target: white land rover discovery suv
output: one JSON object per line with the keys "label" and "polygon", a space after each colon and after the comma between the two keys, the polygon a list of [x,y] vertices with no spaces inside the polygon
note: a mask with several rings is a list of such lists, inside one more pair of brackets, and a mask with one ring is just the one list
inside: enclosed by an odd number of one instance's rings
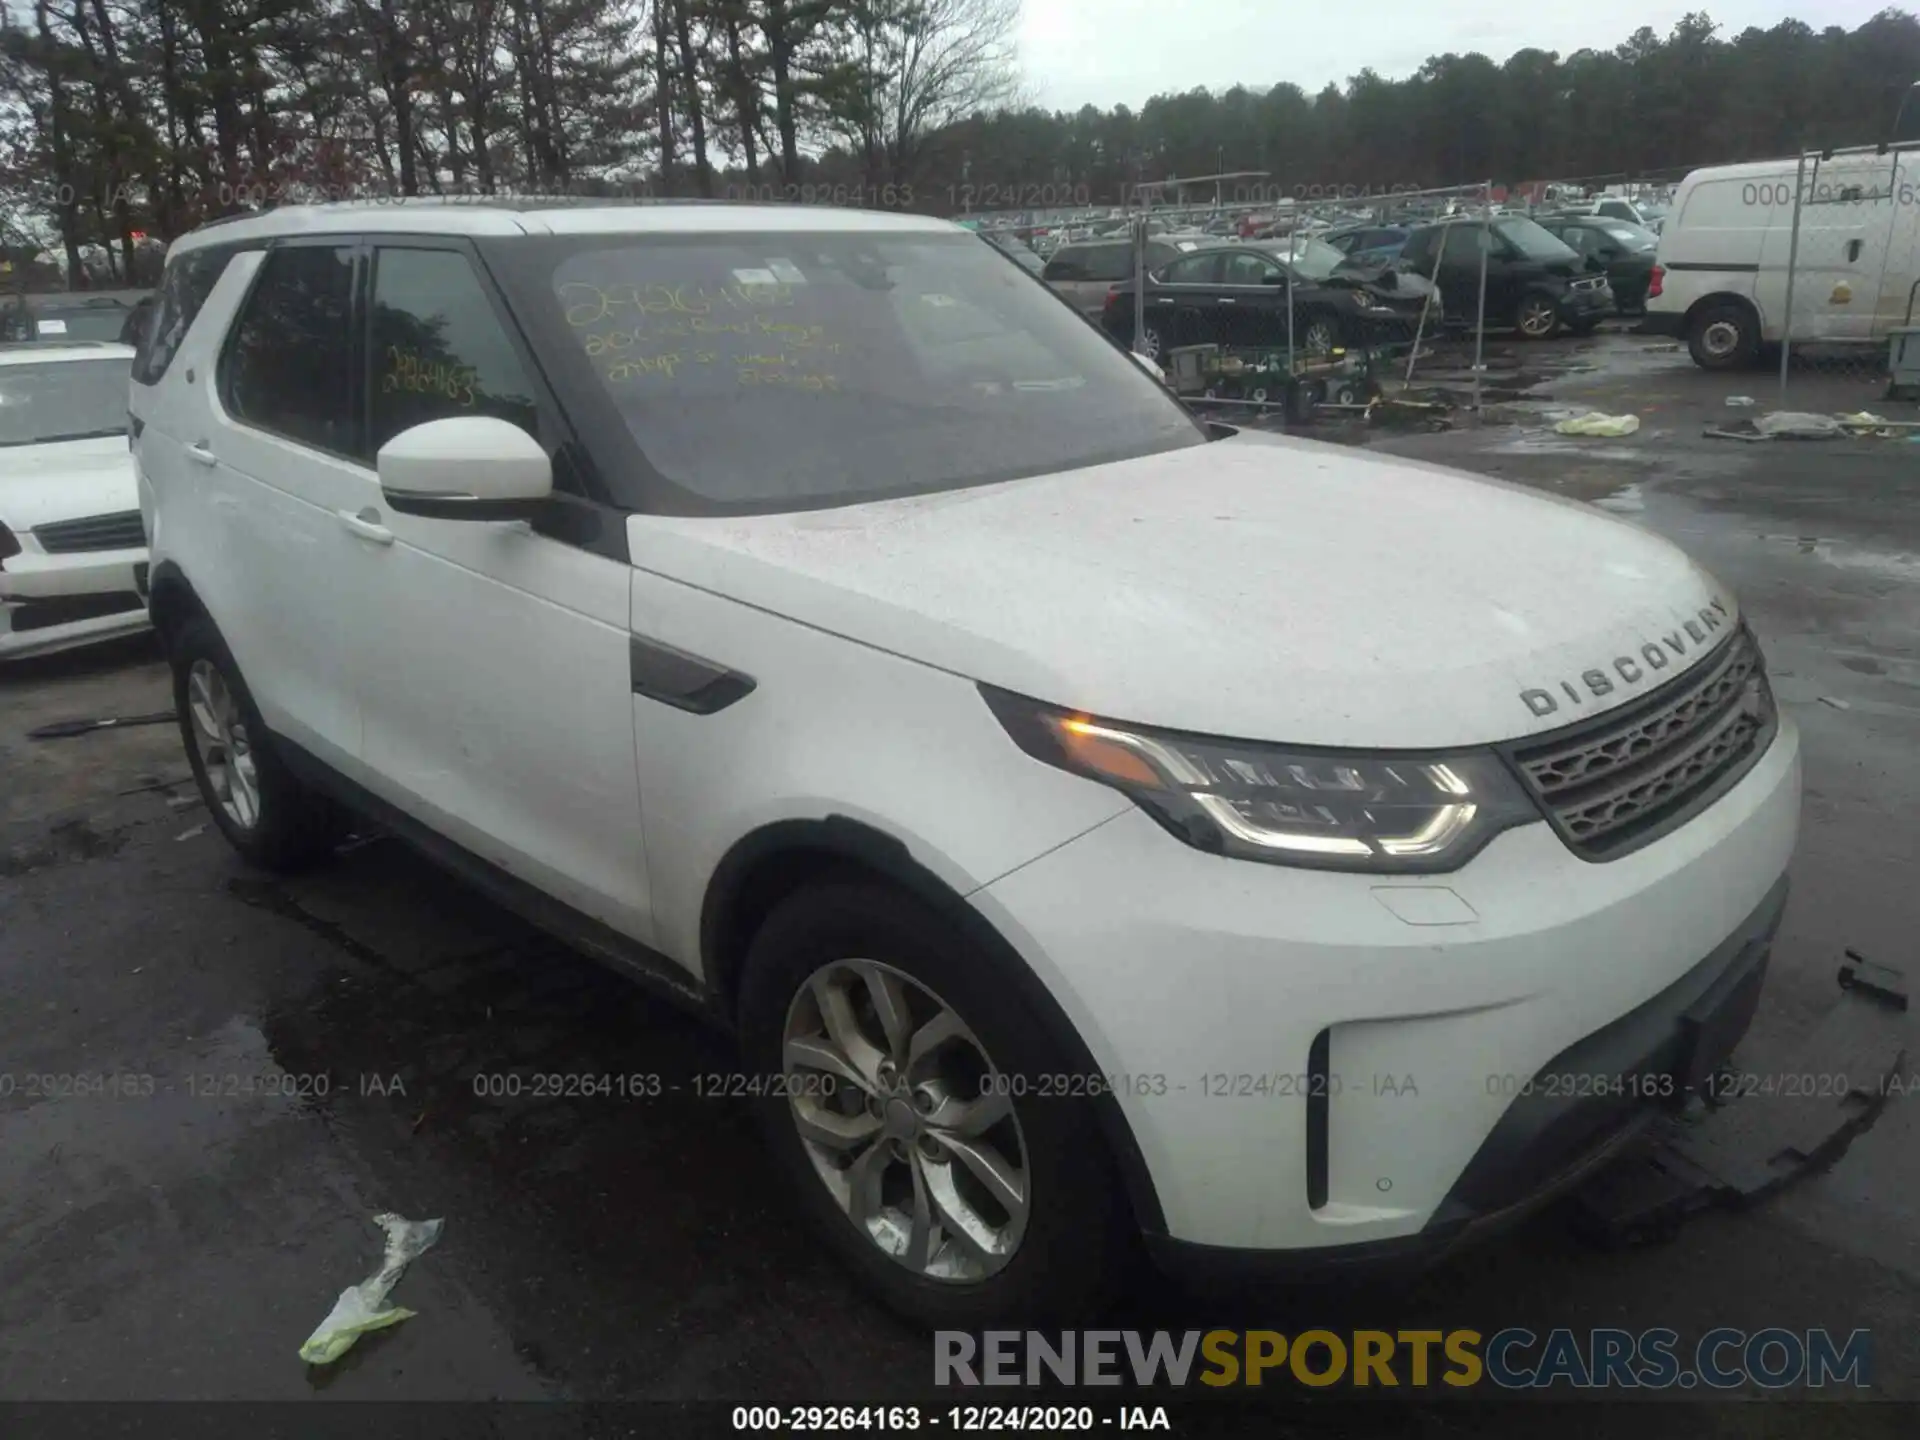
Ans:
{"label": "white land rover discovery suv", "polygon": [[1200,424],[1120,350],[992,246],[937,219],[805,208],[521,204],[293,208],[208,226],[176,243],[132,388],[154,620],[170,651],[189,757],[219,827],[249,861],[287,867],[325,855],[348,811],[370,815],[592,952],[650,978],[736,1029],[792,1200],[887,1301],[930,1323],[1086,1311],[1138,1236],[1164,1265],[1230,1273],[1432,1255],[1583,1175],[1728,1053],[1755,1011],[1797,827],[1799,752],[1732,595],[1669,543],[1585,507],[1435,467]]}

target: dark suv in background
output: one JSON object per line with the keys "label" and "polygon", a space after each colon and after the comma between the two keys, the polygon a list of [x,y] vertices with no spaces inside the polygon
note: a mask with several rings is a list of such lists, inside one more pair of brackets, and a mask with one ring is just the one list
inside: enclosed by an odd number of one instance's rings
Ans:
{"label": "dark suv in background", "polygon": [[1474,217],[1449,220],[1417,228],[1401,250],[1400,263],[1438,282],[1449,321],[1472,324],[1478,311],[1483,252],[1485,256],[1485,315],[1488,325],[1510,325],[1527,339],[1546,339],[1565,329],[1582,335],[1617,310],[1606,275],[1589,270],[1586,259],[1531,218],[1502,215],[1487,222]]}
{"label": "dark suv in background", "polygon": [[[1131,241],[1123,237],[1066,243],[1051,255],[1040,278],[1089,319],[1100,320],[1111,287],[1133,279],[1133,258]],[[1147,239],[1146,267],[1151,272],[1184,253],[1183,247],[1161,238]]]}

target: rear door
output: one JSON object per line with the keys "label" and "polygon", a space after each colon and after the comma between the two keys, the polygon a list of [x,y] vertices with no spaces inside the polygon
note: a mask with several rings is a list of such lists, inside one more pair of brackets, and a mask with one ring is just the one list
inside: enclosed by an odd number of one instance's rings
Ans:
{"label": "rear door", "polygon": [[1288,288],[1285,269],[1273,257],[1252,248],[1222,255],[1219,326],[1228,344],[1283,349],[1288,346]]}
{"label": "rear door", "polygon": [[372,784],[390,800],[475,854],[643,943],[652,932],[635,748],[629,623],[631,579],[623,523],[594,504],[582,453],[477,258],[463,241],[383,240],[372,249],[369,285],[368,454],[412,426],[448,416],[490,415],[534,434],[555,462],[554,522],[535,524],[422,518],[381,507],[375,621],[363,638],[365,754]]}
{"label": "rear door", "polygon": [[1166,264],[1148,289],[1147,322],[1149,329],[1173,346],[1234,343],[1222,312],[1233,308],[1222,304],[1222,275],[1225,252],[1211,251],[1182,256]]}
{"label": "rear door", "polygon": [[362,401],[354,322],[355,286],[365,253],[350,236],[284,242],[239,255],[229,264],[208,308],[241,290],[244,297],[212,365],[194,335],[174,364],[190,391],[179,481],[196,495],[191,510],[162,506],[162,526],[189,520],[184,568],[225,639],[269,728],[349,774],[356,773],[360,744],[359,689],[364,677],[365,641],[374,621],[372,553],[353,532],[354,518],[378,497],[373,474],[356,456]]}

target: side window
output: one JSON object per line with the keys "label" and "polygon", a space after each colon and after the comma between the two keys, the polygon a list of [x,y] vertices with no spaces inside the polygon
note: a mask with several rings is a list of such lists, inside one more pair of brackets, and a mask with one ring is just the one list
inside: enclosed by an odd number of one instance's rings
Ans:
{"label": "side window", "polygon": [[1070,252],[1060,252],[1047,262],[1042,275],[1044,281],[1074,281],[1086,279],[1085,269],[1078,254]]}
{"label": "side window", "polygon": [[461,416],[488,416],[505,420],[539,437],[534,390],[509,337],[466,255],[457,251],[393,247],[377,250],[372,291],[372,382],[369,390],[370,448],[374,452],[400,431],[433,420]]}
{"label": "side window", "polygon": [[1248,251],[1229,255],[1226,263],[1224,284],[1240,286],[1254,286],[1266,283],[1269,276],[1280,274],[1280,266],[1262,256]]}
{"label": "side window", "polygon": [[1130,242],[1119,242],[1090,246],[1085,251],[1086,278],[1091,281],[1114,283],[1130,277],[1132,249]]}
{"label": "side window", "polygon": [[225,247],[197,249],[173,256],[166,266],[157,298],[149,297],[140,303],[151,310],[138,329],[136,357],[132,367],[132,378],[140,384],[155,384],[162,378],[196,316],[224,270],[231,251]]}
{"label": "side window", "polygon": [[1402,253],[1404,258],[1417,267],[1430,271],[1434,262],[1436,250],[1433,231],[1422,231],[1413,235],[1407,240]]}
{"label": "side window", "polygon": [[1184,257],[1168,265],[1162,273],[1163,284],[1207,284],[1218,283],[1220,257],[1216,254],[1208,253]]}
{"label": "side window", "polygon": [[355,251],[349,246],[305,245],[270,250],[223,353],[220,372],[221,395],[230,414],[251,425],[335,454],[353,455],[357,446],[351,398],[353,372],[352,295]]}

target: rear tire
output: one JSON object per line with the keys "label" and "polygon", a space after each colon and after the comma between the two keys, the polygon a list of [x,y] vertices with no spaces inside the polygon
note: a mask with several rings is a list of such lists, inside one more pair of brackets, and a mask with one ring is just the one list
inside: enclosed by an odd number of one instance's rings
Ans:
{"label": "rear tire", "polygon": [[1752,366],[1760,353],[1760,334],[1756,318],[1748,308],[1735,302],[1719,302],[1702,307],[1694,313],[1688,328],[1688,349],[1695,364],[1706,370],[1732,370]]}
{"label": "rear tire", "polygon": [[[932,1328],[968,1328],[1011,1319],[1074,1324],[1104,1309],[1126,1276],[1134,1247],[1121,1183],[1098,1135],[1086,1095],[1039,1094],[1041,1076],[1056,1081],[1073,1070],[998,963],[922,902],[878,883],[849,878],[804,889],[777,906],[753,939],[745,963],[739,1010],[744,1069],[750,1076],[781,1077],[781,1092],[754,1100],[789,1195],[818,1235],[865,1286],[901,1315]],[[1007,1205],[945,1136],[993,1158],[995,1173],[1017,1177],[1018,1206]],[[997,1111],[967,1108],[1012,1090],[990,1128],[975,1128]],[[819,1092],[820,1077],[839,1073],[832,1095]],[[915,1048],[936,1032],[948,1035],[936,1049]],[[821,1051],[851,1058],[837,1073]],[[963,1228],[988,1243],[969,1245],[956,1237]],[[924,1200],[925,1240],[913,1221]],[[897,1109],[903,1099],[921,1119]]]}
{"label": "rear tire", "polygon": [[306,786],[286,768],[222,638],[210,620],[198,616],[180,625],[167,649],[173,669],[176,708],[190,767],[210,816],[236,851],[253,864],[274,871],[294,871],[327,856],[348,831],[347,816],[333,802]]}

